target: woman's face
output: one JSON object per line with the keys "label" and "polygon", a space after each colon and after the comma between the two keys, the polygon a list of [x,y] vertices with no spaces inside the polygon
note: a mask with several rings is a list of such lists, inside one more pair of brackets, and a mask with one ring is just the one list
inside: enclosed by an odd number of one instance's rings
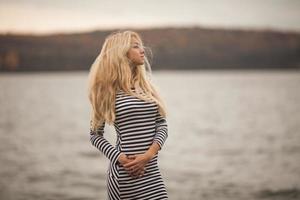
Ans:
{"label": "woman's face", "polygon": [[143,47],[142,47],[140,42],[135,38],[132,38],[131,45],[131,47],[127,53],[127,57],[131,60],[133,64],[137,66],[138,65],[143,65],[144,63],[144,52],[145,54]]}

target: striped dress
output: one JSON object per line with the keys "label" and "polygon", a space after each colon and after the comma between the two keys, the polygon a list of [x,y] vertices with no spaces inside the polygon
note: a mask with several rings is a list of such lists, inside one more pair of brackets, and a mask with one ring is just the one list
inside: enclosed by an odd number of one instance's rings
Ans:
{"label": "striped dress", "polygon": [[138,178],[132,178],[118,162],[118,158],[121,152],[130,155],[141,154],[147,151],[153,142],[156,141],[162,149],[162,147],[168,135],[168,129],[166,119],[159,114],[157,104],[153,102],[146,102],[134,96],[128,94],[121,90],[116,93],[115,110],[116,118],[114,125],[117,135],[116,147],[113,146],[103,137],[105,122],[95,131],[90,130],[90,142],[105,155],[110,161],[107,179],[107,183],[108,199],[113,200],[145,200],[168,199],[167,192],[160,172],[158,166],[158,153],[153,157],[145,167],[145,172],[143,176]]}

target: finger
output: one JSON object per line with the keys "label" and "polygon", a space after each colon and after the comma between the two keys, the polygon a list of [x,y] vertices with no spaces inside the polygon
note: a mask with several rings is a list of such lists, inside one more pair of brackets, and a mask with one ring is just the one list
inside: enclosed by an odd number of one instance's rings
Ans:
{"label": "finger", "polygon": [[145,168],[143,167],[141,168],[139,168],[139,169],[136,173],[140,174],[138,175],[142,174],[142,176],[145,172]]}
{"label": "finger", "polygon": [[141,171],[142,170],[138,167],[131,167],[130,169],[130,173],[133,174],[138,174],[140,170]]}
{"label": "finger", "polygon": [[128,168],[132,167],[137,164],[137,161],[135,160],[132,161],[123,165],[125,168]]}
{"label": "finger", "polygon": [[128,176],[129,175],[134,178],[136,175],[131,172],[128,172]]}
{"label": "finger", "polygon": [[141,170],[137,171],[133,173],[132,172],[132,176],[136,177],[136,178],[141,176],[145,173]]}
{"label": "finger", "polygon": [[139,176],[139,178],[143,177],[144,173],[145,173],[143,169],[142,172],[141,170],[138,176]]}
{"label": "finger", "polygon": [[140,172],[140,176],[143,176],[145,172],[144,170]]}
{"label": "finger", "polygon": [[140,172],[140,171],[144,170],[139,167],[135,167],[137,168],[133,168],[131,172],[134,174],[139,174]]}
{"label": "finger", "polygon": [[129,159],[135,159],[137,157],[134,155],[130,155],[126,157]]}
{"label": "finger", "polygon": [[143,167],[134,167],[130,168],[130,173],[133,174],[139,174],[142,170],[143,172]]}
{"label": "finger", "polygon": [[128,174],[128,176],[129,174],[132,178],[134,175],[131,170],[126,170],[126,171]]}
{"label": "finger", "polygon": [[132,173],[130,172],[134,171],[135,168],[136,170],[136,166],[125,167],[125,165],[123,165],[123,167],[125,170],[126,171]]}
{"label": "finger", "polygon": [[132,173],[131,175],[136,177],[139,176],[140,172],[137,171],[137,172]]}
{"label": "finger", "polygon": [[137,171],[133,173],[131,173],[131,176],[137,178],[142,177],[143,176],[145,172],[145,168],[143,168],[145,167],[141,168]]}
{"label": "finger", "polygon": [[123,166],[125,167],[123,168],[127,171],[134,171],[132,170],[139,168],[135,165],[132,166],[128,167]]}
{"label": "finger", "polygon": [[130,175],[134,178],[138,178],[140,173],[141,172],[137,171],[135,172],[131,172]]}
{"label": "finger", "polygon": [[129,168],[130,169],[125,168],[125,171],[129,174],[131,174],[131,169]]}
{"label": "finger", "polygon": [[144,165],[143,165],[139,163],[131,167],[132,169],[133,167],[134,171],[139,170],[144,170]]}

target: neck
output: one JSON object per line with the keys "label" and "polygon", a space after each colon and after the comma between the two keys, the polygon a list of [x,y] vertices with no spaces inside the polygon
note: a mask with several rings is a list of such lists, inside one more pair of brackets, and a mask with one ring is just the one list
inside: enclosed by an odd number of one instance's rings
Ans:
{"label": "neck", "polygon": [[132,73],[134,73],[135,69],[136,69],[136,65],[132,63],[129,64],[131,65],[129,65]]}

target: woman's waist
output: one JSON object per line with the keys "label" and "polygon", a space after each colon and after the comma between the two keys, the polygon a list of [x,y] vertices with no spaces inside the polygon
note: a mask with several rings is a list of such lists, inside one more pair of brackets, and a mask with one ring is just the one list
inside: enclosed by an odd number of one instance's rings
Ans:
{"label": "woman's waist", "polygon": [[151,143],[137,143],[134,145],[123,144],[121,143],[116,146],[117,150],[118,150],[126,154],[127,155],[141,154],[146,152],[150,147],[152,145],[152,141]]}
{"label": "woman's waist", "polygon": [[[145,166],[145,170],[149,172],[155,170],[155,171],[158,170],[158,162],[157,155],[155,156],[150,160],[148,162]],[[113,166],[112,166],[113,164],[111,163],[111,167],[115,167],[113,168],[117,167],[116,168],[119,172],[120,173],[122,174],[122,172],[127,173],[124,167],[118,162]]]}

